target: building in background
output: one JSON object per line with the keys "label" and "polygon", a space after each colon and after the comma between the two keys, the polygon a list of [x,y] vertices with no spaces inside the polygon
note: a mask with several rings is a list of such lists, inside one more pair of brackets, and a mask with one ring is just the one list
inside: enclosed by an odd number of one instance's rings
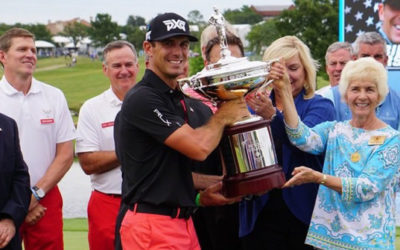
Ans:
{"label": "building in background", "polygon": [[76,23],[80,23],[88,27],[92,27],[91,26],[90,22],[80,18],[75,18],[70,20],[64,21],[58,21],[52,22],[49,20],[47,25],[46,26],[46,27],[50,32],[52,35],[56,35],[64,31],[65,27],[66,27],[71,24]]}
{"label": "building in background", "polygon": [[290,3],[286,3],[288,4],[276,5],[252,5],[251,7],[254,11],[264,17],[262,18],[265,20],[267,20],[273,18],[279,15],[284,10],[288,9],[292,9],[295,7],[294,4]]}

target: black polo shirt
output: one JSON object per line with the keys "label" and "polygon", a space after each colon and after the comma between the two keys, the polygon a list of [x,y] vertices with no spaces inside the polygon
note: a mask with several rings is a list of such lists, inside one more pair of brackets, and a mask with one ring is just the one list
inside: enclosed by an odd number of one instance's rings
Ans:
{"label": "black polo shirt", "polygon": [[[143,79],[130,90],[125,97],[115,129],[120,134],[115,137],[117,154],[121,162],[123,177],[123,188],[122,193],[124,202],[129,205],[139,202],[174,207],[195,207],[194,199],[195,193],[191,172],[194,161],[175,150],[167,146],[163,143],[170,135],[187,122],[193,128],[204,125],[212,114],[211,110],[199,101],[186,97],[179,91],[172,89],[150,70],[146,70]],[[183,107],[181,99],[186,103]]]}

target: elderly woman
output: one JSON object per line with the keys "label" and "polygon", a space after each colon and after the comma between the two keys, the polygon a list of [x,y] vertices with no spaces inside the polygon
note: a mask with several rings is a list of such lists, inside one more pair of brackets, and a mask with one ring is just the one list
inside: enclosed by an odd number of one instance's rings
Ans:
{"label": "elderly woman", "polygon": [[307,165],[295,168],[293,176],[284,186],[290,188],[307,183],[321,183],[318,193],[309,230],[306,239],[306,243],[315,247],[325,249],[339,248],[350,249],[394,249],[395,235],[395,188],[398,184],[397,175],[400,163],[400,136],[398,132],[377,118],[375,112],[376,106],[384,99],[388,92],[386,71],[383,65],[371,58],[364,58],[349,62],[343,70],[339,87],[342,98],[349,106],[352,113],[352,120],[340,122],[326,122],[311,128],[304,123],[297,113],[286,74],[284,65],[277,63],[272,66],[271,74],[273,79],[286,79],[274,82],[275,89],[282,96],[285,123],[288,136],[292,143],[302,150],[314,154],[326,153],[323,173],[314,170]]}
{"label": "elderly woman", "polygon": [[[289,189],[282,189],[273,190],[262,196],[240,203],[240,234],[245,249],[303,249],[312,248],[304,244],[319,184],[308,184]],[[291,85],[290,94],[295,100],[297,112],[309,127],[325,121],[334,119],[334,112],[333,105],[329,100],[314,94],[316,82],[316,72],[317,64],[312,58],[308,47],[295,36],[285,36],[273,42],[265,52],[263,60],[271,60],[281,57],[285,58],[285,67],[289,73]],[[301,165],[306,165],[317,171],[322,171],[323,157],[305,153],[293,146],[286,135],[282,112],[282,98],[279,93],[273,90],[270,96],[263,93],[247,100],[249,106],[258,114],[267,119],[272,119],[271,124],[272,133],[279,165],[283,167],[287,179],[289,179],[294,168]]]}

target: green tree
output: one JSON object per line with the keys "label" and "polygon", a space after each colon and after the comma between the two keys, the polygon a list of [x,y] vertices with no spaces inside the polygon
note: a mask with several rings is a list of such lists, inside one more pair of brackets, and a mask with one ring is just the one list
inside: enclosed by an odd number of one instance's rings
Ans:
{"label": "green tree", "polygon": [[128,41],[134,45],[137,51],[141,50],[142,49],[142,45],[145,38],[146,31],[140,28],[141,27],[129,26],[127,25],[122,28],[122,32],[126,34],[127,34],[127,41]]}
{"label": "green tree", "polygon": [[98,46],[104,46],[108,43],[112,41],[120,39],[120,28],[116,22],[113,22],[111,16],[107,14],[97,14],[94,21],[91,21],[91,26],[88,31],[90,37],[93,42]]}
{"label": "green tree", "polygon": [[122,33],[126,34],[127,36],[127,41],[128,41],[134,45],[137,51],[141,50],[142,49],[142,45],[145,38],[146,30],[145,31],[144,27],[146,24],[145,20],[143,17],[130,15],[127,20],[127,21],[126,25],[122,27]]}
{"label": "green tree", "polygon": [[[292,9],[285,10],[278,16],[261,24],[254,25],[248,35],[247,38],[250,44],[249,46],[253,51],[262,53],[262,48],[267,46],[273,41],[280,37],[288,35],[292,35],[296,36],[304,42],[310,49],[314,58],[316,59],[324,66],[325,61],[324,58],[327,47],[333,42],[338,40],[338,0],[294,0],[295,7]],[[320,67],[319,75],[325,75],[324,71],[324,67]]]}
{"label": "green tree", "polygon": [[146,23],[146,22],[144,18],[140,16],[138,16],[130,15],[127,20],[127,24],[128,26],[139,27],[147,24]]}
{"label": "green tree", "polygon": [[204,62],[200,52],[195,51],[200,54],[199,55],[199,56],[189,58],[189,75],[191,76],[201,71],[204,67]]}
{"label": "green tree", "polygon": [[247,48],[251,51],[253,51],[258,55],[263,52],[262,49],[281,36],[277,29],[275,23],[275,19],[271,19],[269,20],[268,20],[252,26],[251,30],[246,37],[249,42],[249,48]]}
{"label": "green tree", "polygon": [[78,22],[74,22],[69,24],[65,27],[64,32],[61,33],[61,35],[72,38],[74,47],[76,46],[78,42],[79,42],[85,37],[88,35],[88,30],[89,28],[83,24]]}
{"label": "green tree", "polygon": [[52,36],[50,32],[46,27],[45,25],[41,24],[25,24],[17,23],[13,25],[3,24],[5,23],[0,23],[0,35],[1,35],[6,31],[14,27],[23,28],[29,31],[35,35],[35,39],[38,40],[52,41],[51,36],[52,38]]}
{"label": "green tree", "polygon": [[9,29],[11,28],[11,26],[7,24],[3,23],[0,23],[0,36],[4,33]]}
{"label": "green tree", "polygon": [[16,23],[15,25],[11,25],[10,28],[15,27],[23,28],[29,31],[35,35],[35,39],[38,40],[52,41],[52,36],[50,32],[46,27],[44,24],[26,24]]}
{"label": "green tree", "polygon": [[254,11],[253,9],[246,5],[245,5],[240,9],[235,9],[233,10],[229,9],[224,11],[223,14],[226,20],[233,24],[254,24],[262,21],[263,17]]}
{"label": "green tree", "polygon": [[[203,69],[204,65],[204,63],[201,55],[200,42],[191,43],[190,48],[192,54],[197,53],[198,55],[199,56],[191,57],[189,59],[189,74],[190,76],[195,74]],[[206,26],[206,23],[202,24],[201,23],[196,25],[200,26],[199,27],[199,31],[191,31],[191,34],[198,38],[200,41],[200,37],[202,32]]]}
{"label": "green tree", "polygon": [[189,12],[187,16],[187,19],[190,24],[195,24],[203,26],[207,23],[204,21],[204,17],[199,10],[193,10]]}
{"label": "green tree", "polygon": [[286,35],[292,35],[296,36],[308,45],[315,59],[324,64],[324,57],[327,47],[333,42],[338,40],[338,0],[294,0],[295,8],[290,10],[284,10],[278,18],[275,23],[277,29],[281,36]]}

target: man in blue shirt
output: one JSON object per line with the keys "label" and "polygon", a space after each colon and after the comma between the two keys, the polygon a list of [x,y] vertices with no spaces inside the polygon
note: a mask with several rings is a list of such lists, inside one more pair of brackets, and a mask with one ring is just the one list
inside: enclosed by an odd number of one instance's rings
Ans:
{"label": "man in blue shirt", "polygon": [[[386,54],[386,44],[383,38],[376,32],[366,32],[358,37],[354,43],[354,52],[357,58],[366,57],[372,57],[386,67],[388,58]],[[391,88],[389,88],[389,93],[385,99],[376,109],[377,117],[398,131],[400,120],[400,96]],[[334,97],[334,103],[336,116],[336,120],[340,121],[349,120],[351,119],[351,113],[349,108],[345,102],[341,101],[339,90],[337,86],[332,89]]]}

